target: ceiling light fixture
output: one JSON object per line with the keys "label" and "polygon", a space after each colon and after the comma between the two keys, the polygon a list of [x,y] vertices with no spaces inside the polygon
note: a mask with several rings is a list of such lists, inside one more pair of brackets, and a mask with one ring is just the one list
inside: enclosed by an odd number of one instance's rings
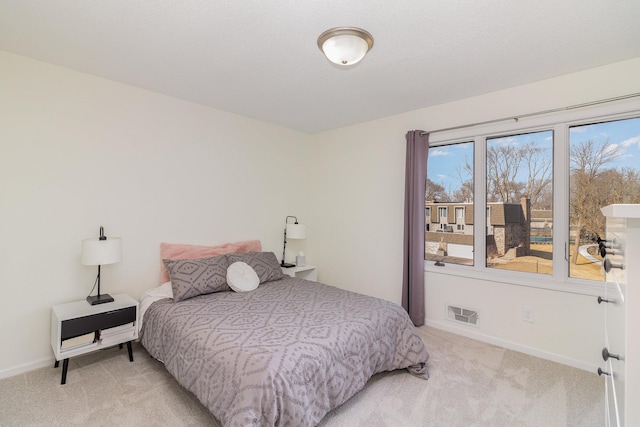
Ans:
{"label": "ceiling light fixture", "polygon": [[319,37],[317,43],[320,49],[331,62],[344,67],[352,66],[362,60],[369,50],[373,47],[374,41],[372,35],[368,32],[362,29],[354,27],[336,27],[323,32]]}

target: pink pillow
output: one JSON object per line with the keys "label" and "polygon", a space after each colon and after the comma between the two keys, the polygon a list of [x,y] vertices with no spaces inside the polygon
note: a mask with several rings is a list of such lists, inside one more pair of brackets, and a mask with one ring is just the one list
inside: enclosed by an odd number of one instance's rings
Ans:
{"label": "pink pillow", "polygon": [[[172,260],[183,259],[192,259],[207,258],[229,253],[234,253],[257,252],[261,251],[261,242],[258,240],[250,240],[231,243],[227,243],[216,246],[205,246],[182,244],[160,243],[161,256],[161,260],[168,259]],[[161,284],[170,280],[168,272],[163,262],[161,262]]]}

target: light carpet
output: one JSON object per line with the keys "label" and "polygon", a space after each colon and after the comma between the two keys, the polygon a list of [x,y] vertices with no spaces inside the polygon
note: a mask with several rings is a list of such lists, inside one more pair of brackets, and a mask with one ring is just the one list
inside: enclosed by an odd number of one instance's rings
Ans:
{"label": "light carpet", "polygon": [[[426,381],[411,375],[404,370],[378,374],[369,381],[365,388],[343,405],[328,414],[321,422],[321,427],[528,426],[604,426],[604,380],[595,374],[428,327],[419,327],[419,332],[431,354],[429,365],[430,379]],[[60,426],[73,425],[96,426],[216,426],[221,425],[192,394],[184,389],[167,373],[162,364],[151,358],[139,344],[134,344],[134,363],[129,362],[126,349],[113,348],[70,359],[66,385],[60,385],[61,368],[45,368],[0,380],[0,426]]]}

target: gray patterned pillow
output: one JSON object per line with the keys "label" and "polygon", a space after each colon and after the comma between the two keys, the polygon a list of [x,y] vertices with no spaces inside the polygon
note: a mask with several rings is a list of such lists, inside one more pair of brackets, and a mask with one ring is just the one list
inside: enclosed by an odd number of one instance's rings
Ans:
{"label": "gray patterned pillow", "polygon": [[174,301],[176,302],[200,295],[230,290],[226,280],[226,275],[229,262],[225,254],[217,257],[188,260],[171,260],[167,259],[163,260],[169,274],[172,286]]}
{"label": "gray patterned pillow", "polygon": [[229,264],[236,262],[243,262],[251,266],[258,276],[260,283],[281,279],[284,275],[276,257],[273,252],[249,252],[245,253],[226,254]]}

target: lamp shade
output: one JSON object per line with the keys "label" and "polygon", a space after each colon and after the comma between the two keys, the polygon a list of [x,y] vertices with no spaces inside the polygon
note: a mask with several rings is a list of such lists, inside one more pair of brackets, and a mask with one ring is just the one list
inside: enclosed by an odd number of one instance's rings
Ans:
{"label": "lamp shade", "polygon": [[105,265],[119,262],[122,258],[122,247],[121,238],[115,237],[109,237],[111,238],[101,240],[98,238],[83,239],[82,244],[82,264],[87,265]]}
{"label": "lamp shade", "polygon": [[294,224],[286,223],[286,237],[292,239],[306,239],[306,228],[304,225],[296,223]]}
{"label": "lamp shade", "polygon": [[353,65],[362,60],[367,53],[373,46],[373,38],[370,33],[359,28],[351,27],[340,27],[333,28],[322,33],[318,39],[318,46],[323,52],[329,61],[336,64],[344,67]]}

